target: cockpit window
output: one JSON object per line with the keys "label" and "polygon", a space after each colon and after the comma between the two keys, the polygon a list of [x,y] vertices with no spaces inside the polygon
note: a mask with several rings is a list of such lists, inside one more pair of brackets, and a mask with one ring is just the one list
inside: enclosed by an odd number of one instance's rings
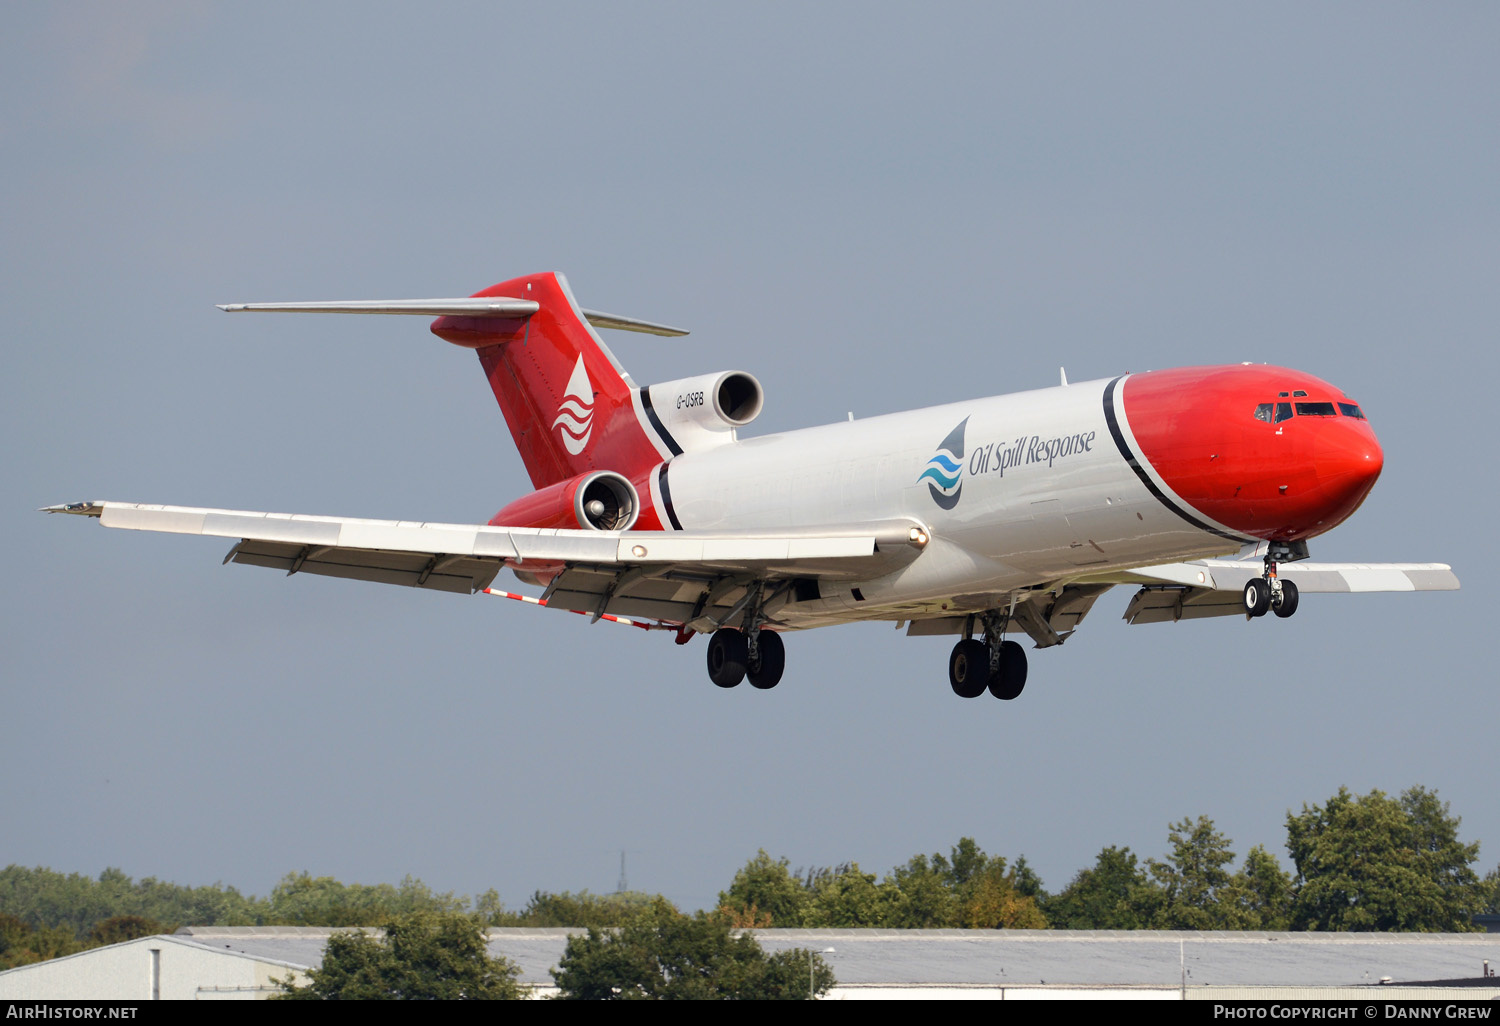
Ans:
{"label": "cockpit window", "polygon": [[1340,412],[1345,416],[1363,420],[1367,419],[1360,408],[1357,404],[1340,402],[1338,405]]}
{"label": "cockpit window", "polygon": [[1268,423],[1272,423],[1273,403],[1262,403],[1257,406],[1254,413],[1255,419]]}
{"label": "cockpit window", "polygon": [[1330,402],[1305,402],[1296,404],[1296,413],[1300,416],[1324,416],[1331,417],[1337,415],[1334,404]]}
{"label": "cockpit window", "polygon": [[1278,393],[1278,398],[1286,398],[1290,395],[1286,391],[1282,391]]}
{"label": "cockpit window", "polygon": [[1275,423],[1279,423],[1291,419],[1293,415],[1293,409],[1292,404],[1288,403],[1276,403]]}
{"label": "cockpit window", "polygon": [[1292,397],[1306,397],[1308,393],[1304,390],[1294,390],[1292,393]]}

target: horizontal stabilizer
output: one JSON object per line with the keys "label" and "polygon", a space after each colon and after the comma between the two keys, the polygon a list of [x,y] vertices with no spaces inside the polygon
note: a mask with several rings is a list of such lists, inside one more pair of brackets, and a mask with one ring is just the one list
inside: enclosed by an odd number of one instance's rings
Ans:
{"label": "horizontal stabilizer", "polygon": [[526,317],[537,312],[540,307],[536,301],[499,297],[436,299],[222,304],[217,307],[226,312],[283,312],[406,315],[420,316]]}
{"label": "horizontal stabilizer", "polygon": [[[271,312],[356,314],[514,318],[529,317],[540,309],[539,303],[529,300],[501,297],[468,297],[403,300],[390,300],[220,304],[217,308],[227,312]],[[633,331],[669,337],[686,336],[687,330],[638,319],[591,310],[581,310],[582,316],[594,327]]]}

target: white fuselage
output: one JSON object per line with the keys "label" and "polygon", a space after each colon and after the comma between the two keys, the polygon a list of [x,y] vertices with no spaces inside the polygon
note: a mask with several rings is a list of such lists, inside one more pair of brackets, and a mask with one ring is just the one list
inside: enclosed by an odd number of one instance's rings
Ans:
{"label": "white fuselage", "polygon": [[[927,526],[933,540],[920,560],[880,579],[844,585],[824,583],[821,601],[799,603],[785,611],[808,625],[852,618],[885,619],[992,608],[1014,592],[1099,572],[1234,552],[1240,543],[1195,527],[1151,494],[1113,439],[1103,410],[1107,379],[972,401],[759,437],[677,457],[669,466],[671,501],[683,529],[779,529],[909,518]],[[936,474],[923,476],[947,440]],[[1126,432],[1129,424],[1121,403],[1115,412]]]}

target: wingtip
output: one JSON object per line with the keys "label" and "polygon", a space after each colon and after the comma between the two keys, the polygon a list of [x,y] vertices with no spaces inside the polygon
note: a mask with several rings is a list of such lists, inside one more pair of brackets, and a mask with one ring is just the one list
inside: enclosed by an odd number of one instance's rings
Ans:
{"label": "wingtip", "polygon": [[40,507],[37,511],[49,513],[64,513],[88,516],[101,516],[103,508],[103,503],[99,501],[85,501]]}

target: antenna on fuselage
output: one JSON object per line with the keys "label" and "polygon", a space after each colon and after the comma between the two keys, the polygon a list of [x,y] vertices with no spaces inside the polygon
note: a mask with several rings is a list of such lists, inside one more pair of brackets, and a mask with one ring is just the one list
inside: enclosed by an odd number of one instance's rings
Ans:
{"label": "antenna on fuselage", "polygon": [[1065,387],[1069,384],[1064,367],[1060,367],[1060,385]]}

